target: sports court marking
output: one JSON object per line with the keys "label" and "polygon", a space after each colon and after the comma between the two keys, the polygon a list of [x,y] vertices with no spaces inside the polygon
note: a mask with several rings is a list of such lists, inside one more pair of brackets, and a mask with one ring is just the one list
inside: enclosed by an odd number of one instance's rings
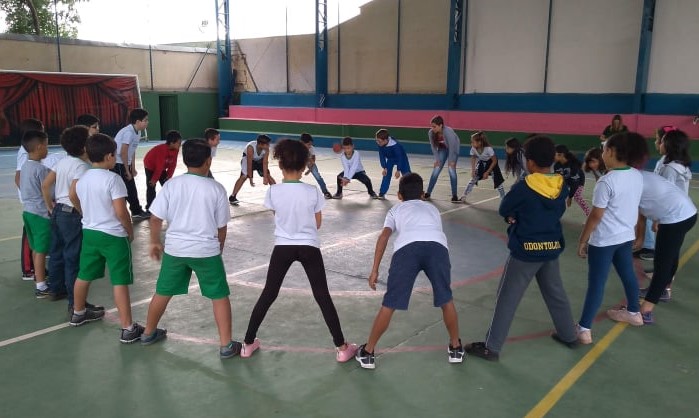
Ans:
{"label": "sports court marking", "polygon": [[[627,323],[617,323],[561,380],[541,399],[538,404],[525,415],[525,418],[540,418],[545,416],[557,403],[563,396],[576,382],[596,361],[627,327]],[[678,271],[699,251],[699,239],[679,258]]]}
{"label": "sports court marking", "polygon": [[0,239],[0,242],[8,241],[10,240],[21,239],[22,237],[20,234],[19,236],[15,236],[3,238]]}

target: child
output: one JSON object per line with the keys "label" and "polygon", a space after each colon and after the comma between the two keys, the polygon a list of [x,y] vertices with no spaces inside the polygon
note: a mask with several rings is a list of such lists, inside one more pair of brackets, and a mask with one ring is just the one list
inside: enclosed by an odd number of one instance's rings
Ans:
{"label": "child", "polygon": [[601,148],[603,148],[607,140],[613,135],[617,133],[627,132],[628,128],[623,124],[621,115],[616,114],[613,117],[610,125],[606,126],[600,138],[601,144]]}
{"label": "child", "polygon": [[181,134],[175,130],[171,130],[166,133],[165,144],[158,145],[150,149],[146,154],[143,160],[144,168],[146,176],[146,185],[147,189],[146,194],[147,203],[145,207],[147,212],[156,196],[156,184],[159,182],[161,186],[173,176],[176,166],[182,139]]}
{"label": "child", "polygon": [[117,145],[116,164],[112,171],[120,175],[127,189],[127,199],[132,217],[136,220],[148,219],[149,214],[143,210],[140,204],[137,190],[134,178],[137,174],[135,167],[135,154],[141,138],[141,131],[146,129],[148,125],[148,112],[143,109],[137,108],[130,111],[129,118],[129,124],[120,130],[114,138]]}
{"label": "child", "polygon": [[19,185],[23,207],[22,215],[30,249],[31,247],[36,283],[35,297],[40,298],[47,298],[50,293],[46,279],[46,256],[50,248],[51,240],[51,226],[48,209],[43,198],[41,185],[50,170],[40,162],[48,155],[48,136],[43,131],[29,130],[24,133],[22,140],[22,146],[27,152],[27,160],[22,166],[19,181]]}
{"label": "child", "polygon": [[602,148],[595,147],[590,149],[585,153],[584,160],[583,169],[585,173],[591,172],[595,178],[595,182],[596,181],[607,172],[602,156]]}
{"label": "child", "polygon": [[366,174],[363,167],[359,153],[354,150],[353,142],[351,137],[344,137],[342,143],[343,153],[339,156],[344,170],[337,175],[337,191],[333,198],[341,200],[343,196],[342,191],[343,186],[347,186],[351,179],[356,179],[366,186],[369,196],[373,198],[378,198],[372,187],[371,179]]}
{"label": "child", "polygon": [[295,260],[301,263],[308,277],[314,297],[319,306],[336,348],[336,360],[344,363],[353,357],[357,349],[357,345],[347,343],[344,338],[337,313],[329,292],[322,255],[319,248],[320,244],[317,231],[321,225],[322,215],[321,211],[325,203],[323,197],[316,187],[302,183],[300,179],[308,162],[309,154],[307,149],[301,142],[283,139],[274,148],[274,158],[278,160],[283,176],[283,183],[268,189],[265,200],[265,206],[274,211],[275,223],[275,245],[271,255],[265,286],[252,312],[240,357],[250,357],[260,346],[260,340],[256,338],[256,334],[267,312],[277,297],[286,273]]}
{"label": "child", "polygon": [[[75,193],[76,182],[90,167],[85,149],[85,145],[90,129],[83,125],[77,125],[63,131],[60,141],[63,148],[69,156],[60,160],[47,176],[42,185],[42,193],[51,216],[51,225],[52,241],[50,249],[49,270],[51,279],[49,285],[51,300],[57,300],[68,297],[68,306],[69,320],[72,315],[74,300],[74,285],[78,272],[82,238],[82,230],[80,208]],[[104,308],[86,303],[87,309],[98,310],[104,310]]]}
{"label": "child", "polygon": [[566,201],[567,207],[570,207],[573,199],[579,205],[586,216],[588,216],[591,210],[584,199],[584,190],[585,176],[582,170],[582,165],[575,155],[571,153],[566,145],[557,145],[555,148],[555,163],[553,167],[554,172],[563,176],[569,188],[569,195]]}
{"label": "child", "polygon": [[452,196],[451,200],[454,204],[461,202],[457,196],[457,178],[456,165],[458,160],[460,148],[460,139],[452,128],[445,126],[443,118],[438,115],[433,117],[430,124],[432,126],[428,132],[428,137],[435,160],[433,171],[430,178],[428,188],[424,198],[429,200],[438,178],[446,162],[448,162],[448,169]]}
{"label": "child", "polygon": [[99,133],[100,129],[99,125],[100,121],[96,116],[89,114],[82,114],[77,117],[76,121],[76,125],[82,125],[87,127],[89,131],[89,136]]}
{"label": "child", "polygon": [[471,149],[470,153],[472,162],[472,178],[465,190],[460,202],[466,202],[466,198],[473,188],[481,180],[487,180],[491,173],[493,174],[493,184],[502,199],[505,194],[503,185],[504,179],[500,170],[497,158],[493,149],[488,142],[487,137],[483,131],[478,131],[471,136]]}
{"label": "child", "polygon": [[526,163],[529,174],[524,181],[515,184],[499,205],[499,213],[509,225],[508,230],[510,255],[505,264],[505,269],[498,288],[495,310],[485,341],[466,345],[465,349],[467,353],[492,361],[498,360],[518,305],[533,277],[535,277],[556,329],[552,339],[571,348],[577,346],[577,336],[570,305],[561,279],[558,259],[565,246],[560,219],[566,208],[567,187],[563,178],[559,175],[550,173],[555,153],[553,141],[549,137],[539,136],[529,139],[525,144]]}
{"label": "child", "polygon": [[[150,255],[154,260],[162,260],[161,270],[157,280],[156,291],[150,303],[144,336],[141,340],[142,345],[150,345],[166,337],[166,330],[157,328],[158,324],[173,295],[187,294],[192,272],[197,275],[202,295],[212,300],[215,321],[218,328],[220,343],[219,355],[223,359],[231,358],[240,353],[241,343],[232,340],[232,319],[228,285],[222,257],[230,214],[225,188],[219,183],[207,176],[211,163],[211,148],[206,140],[192,139],[183,144],[183,160],[188,169],[187,173],[174,178],[166,183],[152,205]],[[168,226],[165,237],[165,249],[161,243],[162,222],[167,220]]]}
{"label": "child", "polygon": [[332,196],[328,189],[324,180],[320,174],[316,164],[316,158],[313,145],[313,139],[311,135],[307,133],[302,133],[300,137],[300,141],[306,146],[309,152],[309,160],[307,164],[307,170],[305,174],[312,174],[317,182],[323,194],[326,199],[332,199]]}
{"label": "child", "polygon": [[74,286],[74,310],[69,325],[77,327],[103,318],[104,311],[87,309],[86,300],[91,282],[104,276],[106,263],[121,326],[120,343],[132,343],[140,339],[144,328],[132,320],[129,290],[128,286],[133,283],[133,273],[130,243],[133,239],[133,227],[126,206],[127,189],[120,176],[112,171],[116,163],[116,142],[110,137],[103,134],[97,134],[87,138],[86,151],[92,166],[79,180],[75,187],[77,197],[76,204],[82,211],[83,238],[80,255],[80,266],[77,279]]}
{"label": "child", "polygon": [[[213,128],[207,128],[204,132],[204,137],[211,149],[211,154],[212,160],[216,156],[217,150],[218,144],[219,146],[221,140],[219,131]],[[212,173],[210,170],[207,176],[211,178],[214,178]]]}
{"label": "child", "polygon": [[406,174],[411,172],[407,155],[401,144],[397,142],[394,138],[390,137],[387,129],[381,129],[376,132],[375,137],[379,150],[379,161],[383,169],[382,174],[383,177],[379,192],[379,199],[384,199],[390,185],[392,175],[393,167],[396,166],[396,171],[395,176],[397,179]]}
{"label": "child", "polygon": [[263,185],[272,185],[277,183],[271,175],[268,168],[268,161],[271,139],[266,135],[259,135],[255,141],[252,141],[247,144],[241,160],[241,174],[239,178],[235,183],[233,191],[228,200],[231,205],[238,205],[239,201],[236,196],[239,191],[247,179],[254,188],[253,175],[253,171],[257,171],[258,175],[263,178]]}
{"label": "child", "polygon": [[416,173],[410,173],[401,178],[399,184],[398,197],[401,202],[391,208],[387,213],[383,229],[377,241],[372,269],[368,282],[370,289],[376,290],[380,264],[390,237],[394,231],[397,232],[386,285],[387,289],[380,309],[375,319],[367,342],[359,347],[355,358],[360,364],[362,368],[375,369],[375,359],[374,350],[380,338],[387,329],[395,309],[407,310],[411,293],[416,277],[420,271],[424,271],[432,285],[434,306],[442,309],[443,319],[449,335],[448,356],[448,363],[461,363],[465,355],[459,336],[458,317],[453,301],[450,285],[450,262],[447,240],[442,228],[441,218],[438,210],[432,205],[424,201],[423,179]]}
{"label": "child", "polygon": [[505,171],[508,175],[511,173],[515,179],[514,182],[515,184],[524,178],[528,173],[526,159],[521,145],[516,137],[511,137],[505,141],[506,160]]}
{"label": "child", "polygon": [[[643,191],[641,196],[640,207],[641,216],[637,225],[637,245],[641,244],[647,218],[655,223],[657,232],[653,265],[653,273],[650,286],[640,292],[644,300],[641,306],[641,313],[644,324],[654,324],[653,311],[658,302],[670,299],[670,285],[678,268],[679,262],[680,250],[686,235],[696,222],[697,216],[697,208],[687,194],[670,181],[654,173],[642,171],[643,179]],[[637,155],[630,158],[630,164],[639,167],[643,167],[648,159],[648,152],[647,143],[641,138],[632,148]]]}
{"label": "child", "polygon": [[635,227],[638,217],[638,211],[643,185],[643,178],[640,172],[628,165],[637,133],[622,133],[611,136],[605,145],[602,157],[609,172],[596,183],[593,194],[593,207],[580,236],[577,253],[582,258],[588,258],[588,287],[583,309],[578,327],[578,341],[583,344],[592,344],[591,326],[603,299],[604,290],[610,267],[612,263],[622,281],[628,305],[626,309],[608,310],[607,315],[614,320],[626,322],[636,326],[643,325],[638,302],[639,290],[632,259],[632,246],[635,239]]}

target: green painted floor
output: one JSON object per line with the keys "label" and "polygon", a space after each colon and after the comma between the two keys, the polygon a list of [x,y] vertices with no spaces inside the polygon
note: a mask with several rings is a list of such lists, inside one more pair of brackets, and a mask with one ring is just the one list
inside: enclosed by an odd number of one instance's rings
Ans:
{"label": "green painted floor", "polygon": [[[20,281],[19,261],[20,207],[12,188],[14,154],[0,152],[0,209],[4,215],[0,222],[0,417],[220,417],[317,417],[352,416],[453,417],[459,416],[524,417],[593,347],[568,350],[548,338],[552,323],[534,283],[521,303],[499,364],[468,357],[462,365],[449,365],[446,358],[446,335],[439,310],[434,308],[427,280],[420,276],[408,312],[398,312],[378,347],[381,351],[375,371],[362,370],[355,361],[336,364],[331,340],[299,265],[291,268],[283,289],[258,332],[263,348],[250,359],[219,360],[217,353],[217,337],[210,304],[194,285],[189,295],[174,298],[162,322],[171,335],[165,342],[147,347],[119,344],[115,311],[103,321],[77,328],[51,327],[65,325],[65,303],[34,299],[32,283]],[[678,274],[672,301],[656,308],[656,326],[627,328],[551,408],[550,417],[621,417],[695,417],[699,384],[699,331],[696,324],[699,313],[699,261],[693,256]],[[469,200],[473,205],[449,204],[448,176],[445,169],[433,195],[449,238],[455,298],[463,341],[482,340],[490,322],[500,270],[507,254],[504,240],[505,224],[497,216],[498,194],[484,181]],[[381,300],[381,292],[371,292],[366,285],[376,239],[388,207],[396,201],[394,181],[389,202],[373,201],[354,182],[342,201],[327,201],[321,237],[328,278],[347,340],[363,344]],[[261,206],[266,189],[258,179],[256,187],[243,186],[240,207],[234,208],[224,255],[232,294],[234,337],[242,340],[250,313],[262,287],[273,242],[273,216]],[[136,282],[131,289],[134,319],[143,323],[159,266],[145,256],[149,225],[139,223],[133,248]],[[571,247],[561,257],[561,267],[575,317],[579,317],[586,287],[586,261],[578,258]],[[213,163],[214,176],[230,191],[238,174],[242,144],[223,143]],[[320,171],[334,192],[334,176],[342,169],[330,150],[318,150]],[[580,207],[572,206],[563,218],[568,243],[575,243],[584,219]],[[109,283],[104,279],[93,284],[89,300],[114,308]],[[611,274],[603,307],[610,307],[624,299],[619,279]],[[377,190],[381,176],[376,153],[362,152],[365,166]],[[431,170],[431,157],[410,156],[413,169],[427,178]],[[603,317],[592,329],[597,342],[615,325]],[[465,187],[470,161],[460,160],[460,191]],[[699,239],[699,228],[687,236],[683,252]],[[137,177],[142,203],[145,199],[144,179]],[[384,281],[389,262],[388,253],[381,268]],[[149,144],[138,147],[141,158]],[[591,196],[592,182],[588,181],[586,195]]]}

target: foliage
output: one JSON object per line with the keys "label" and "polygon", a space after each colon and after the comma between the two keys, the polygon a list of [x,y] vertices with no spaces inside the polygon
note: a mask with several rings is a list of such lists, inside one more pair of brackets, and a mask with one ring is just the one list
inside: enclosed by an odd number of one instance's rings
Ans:
{"label": "foliage", "polygon": [[[30,34],[46,36],[56,36],[56,26],[54,6],[54,0],[1,0],[0,5],[0,10],[6,13],[7,33]],[[59,33],[61,37],[76,38],[78,31],[77,26],[81,21],[75,6],[77,2],[89,0],[56,0],[58,7],[58,13]]]}

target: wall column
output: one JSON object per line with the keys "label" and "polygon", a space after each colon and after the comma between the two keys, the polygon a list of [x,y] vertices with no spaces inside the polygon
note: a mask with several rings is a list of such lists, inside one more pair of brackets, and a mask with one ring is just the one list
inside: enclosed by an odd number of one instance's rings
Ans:
{"label": "wall column", "polygon": [[452,108],[457,108],[460,91],[461,69],[461,61],[463,38],[463,32],[464,0],[451,0],[451,5],[449,31],[448,62],[447,65],[447,77],[446,94]]}
{"label": "wall column", "polygon": [[645,109],[644,101],[644,96],[647,91],[648,76],[649,70],[653,27],[655,10],[656,0],[644,0],[641,26],[640,43],[639,47],[633,105],[633,112],[637,114],[643,113]]}
{"label": "wall column", "polygon": [[217,17],[217,52],[218,74],[218,100],[219,116],[223,117],[228,116],[229,106],[232,102],[234,80],[232,66],[229,9],[229,0],[214,0],[215,2]]}
{"label": "wall column", "polygon": [[315,57],[316,107],[325,107],[325,102],[328,91],[328,43],[327,0],[316,0],[316,21],[315,44]]}

